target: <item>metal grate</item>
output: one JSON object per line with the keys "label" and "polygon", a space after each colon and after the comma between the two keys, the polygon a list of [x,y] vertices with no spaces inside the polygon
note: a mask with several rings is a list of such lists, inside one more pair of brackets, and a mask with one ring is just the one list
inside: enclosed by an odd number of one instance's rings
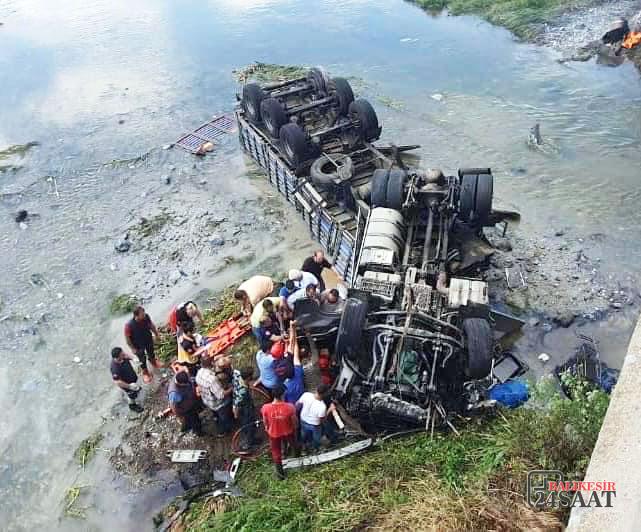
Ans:
{"label": "metal grate", "polygon": [[357,282],[357,288],[377,295],[391,301],[394,297],[395,291],[398,284],[393,282],[375,279],[360,277]]}
{"label": "metal grate", "polygon": [[218,139],[234,132],[235,128],[234,123],[230,115],[223,115],[212,118],[212,120],[200,126],[191,133],[185,135],[176,141],[175,145],[180,147],[191,153],[196,153],[204,142],[210,142],[215,143]]}

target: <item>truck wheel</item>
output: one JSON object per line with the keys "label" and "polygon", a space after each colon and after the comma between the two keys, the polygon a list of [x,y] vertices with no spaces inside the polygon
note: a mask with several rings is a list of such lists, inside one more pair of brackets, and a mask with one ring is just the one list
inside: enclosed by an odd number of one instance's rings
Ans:
{"label": "truck wheel", "polygon": [[351,157],[339,154],[333,156],[333,160],[340,165],[340,172],[336,167],[332,161],[325,154],[315,160],[310,169],[310,177],[315,184],[322,186],[327,186],[339,181],[347,180],[353,176],[353,163]]}
{"label": "truck wheel", "polygon": [[477,224],[481,225],[485,225],[487,222],[492,209],[493,189],[493,178],[492,174],[479,174],[477,178],[476,193],[474,212],[474,219]]}
{"label": "truck wheel", "polygon": [[307,74],[307,82],[313,86],[314,90],[317,94],[327,94],[329,90],[330,80],[329,76],[327,72],[324,68],[320,67],[314,67],[309,70]]}
{"label": "truck wheel", "polygon": [[476,196],[477,176],[476,174],[465,174],[461,176],[461,188],[459,198],[459,216],[463,221],[467,222],[471,221],[475,207]]}
{"label": "truck wheel", "polygon": [[279,138],[280,128],[288,122],[288,117],[282,104],[276,98],[266,98],[261,102],[260,110],[262,119],[266,128],[272,137]]}
{"label": "truck wheel", "polygon": [[358,130],[362,139],[366,141],[372,141],[377,139],[380,135],[381,131],[375,111],[369,102],[364,99],[356,99],[349,106],[349,115],[350,119],[358,123]]}
{"label": "truck wheel", "polygon": [[386,192],[386,207],[396,210],[400,210],[401,209],[405,199],[405,185],[407,176],[404,170],[400,169],[391,169],[389,175]]}
{"label": "truck wheel", "polygon": [[350,104],[354,101],[354,95],[351,87],[348,81],[343,78],[337,77],[332,79],[330,91],[334,93],[338,106],[338,110],[339,116],[347,116]]}
{"label": "truck wheel", "polygon": [[296,124],[292,123],[288,123],[281,127],[279,136],[282,144],[283,152],[287,160],[295,167],[297,167],[308,159],[310,154],[310,148],[306,133]]}
{"label": "truck wheel", "polygon": [[345,304],[339,325],[335,347],[335,354],[339,357],[345,356],[350,360],[357,360],[359,352],[362,346],[363,328],[366,322],[368,310],[368,306],[367,302],[360,299],[352,298],[348,298]]}
{"label": "truck wheel", "polygon": [[465,366],[465,372],[468,377],[472,379],[478,379],[486,377],[490,373],[493,355],[492,349],[493,345],[492,329],[488,320],[481,318],[468,318],[463,320],[462,328],[466,339],[467,353],[467,358]]}
{"label": "truck wheel", "polygon": [[390,170],[384,169],[378,169],[373,172],[371,182],[371,207],[385,207],[387,200],[387,192]]}
{"label": "truck wheel", "polygon": [[245,113],[250,120],[258,125],[261,121],[261,112],[260,108],[262,101],[266,98],[266,94],[258,83],[250,83],[243,86],[241,105]]}

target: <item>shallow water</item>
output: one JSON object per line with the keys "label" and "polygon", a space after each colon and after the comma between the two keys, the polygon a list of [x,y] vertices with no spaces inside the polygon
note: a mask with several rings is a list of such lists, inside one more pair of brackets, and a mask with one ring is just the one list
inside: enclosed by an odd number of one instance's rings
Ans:
{"label": "shallow water", "polygon": [[[496,175],[495,194],[522,212],[524,230],[549,236],[558,228],[570,228],[577,234],[605,233],[609,238],[594,248],[604,266],[631,285],[638,285],[640,249],[639,170],[641,166],[641,81],[631,64],[613,69],[589,63],[558,64],[559,52],[515,42],[509,33],[470,17],[430,16],[402,0],[296,2],[292,0],[125,1],[0,0],[0,147],[37,140],[41,145],[10,162],[23,167],[0,175],[0,267],[5,272],[0,288],[0,318],[12,312],[29,319],[1,321],[0,358],[0,512],[8,529],[60,528],[99,529],[116,527],[127,529],[152,527],[148,517],[156,502],[113,475],[101,459],[79,478],[92,485],[88,521],[60,520],[63,492],[79,475],[71,457],[78,442],[112,414],[117,397],[108,380],[106,355],[122,324],[107,317],[108,294],[130,288],[137,269],[135,258],[116,255],[113,244],[138,215],[157,203],[225,209],[231,198],[252,201],[267,194],[265,185],[247,177],[233,140],[222,146],[217,156],[199,160],[179,151],[160,148],[217,112],[232,110],[237,88],[229,72],[252,61],[325,66],[333,73],[352,77],[355,89],[373,101],[383,125],[384,139],[420,144],[424,164],[453,171],[460,166],[492,166]],[[274,261],[283,256],[299,261],[308,242],[301,223],[292,222],[300,236],[295,245],[258,225],[244,244]],[[630,319],[622,316],[595,326],[608,360],[619,363],[630,331]],[[218,276],[199,276],[199,284],[181,284],[171,293],[221,287],[259,266],[255,262]],[[533,353],[543,347],[572,345],[570,331],[556,331],[546,338],[530,340]],[[539,121],[545,150],[531,150],[526,144],[528,129]],[[23,231],[11,219],[18,207],[40,214]],[[151,310],[161,316],[172,298],[155,298]],[[170,174],[180,192],[171,195],[159,177]],[[31,274],[43,274],[47,284],[32,286]]]}

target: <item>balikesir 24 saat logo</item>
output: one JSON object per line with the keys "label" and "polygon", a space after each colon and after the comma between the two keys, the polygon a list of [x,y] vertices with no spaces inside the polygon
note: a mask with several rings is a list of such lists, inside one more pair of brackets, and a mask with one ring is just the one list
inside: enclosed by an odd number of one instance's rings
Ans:
{"label": "balikesir 24 saat logo", "polygon": [[540,509],[586,507],[612,507],[616,494],[616,487],[614,482],[604,481],[565,481],[562,472],[557,470],[534,470],[527,473],[527,479],[526,496],[528,504],[533,507]]}

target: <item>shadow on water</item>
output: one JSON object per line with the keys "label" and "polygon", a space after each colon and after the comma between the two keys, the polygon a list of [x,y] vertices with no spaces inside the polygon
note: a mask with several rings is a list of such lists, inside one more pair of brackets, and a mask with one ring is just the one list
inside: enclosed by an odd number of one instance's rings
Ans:
{"label": "shadow on water", "polygon": [[[0,296],[12,319],[0,323],[0,406],[4,414],[0,422],[0,509],[9,530],[34,529],[58,521],[63,493],[77,473],[71,458],[76,445],[109,413],[115,397],[107,373],[106,353],[121,329],[105,318],[106,294],[127,289],[140,269],[134,261],[114,254],[112,242],[157,202],[174,207],[228,209],[231,199],[256,200],[267,193],[258,182],[243,178],[244,164],[229,144],[217,157],[198,160],[180,151],[160,149],[213,114],[233,107],[236,87],[230,71],[253,61],[326,66],[331,72],[360,79],[359,91],[374,101],[388,140],[420,144],[423,163],[452,171],[461,166],[493,166],[497,195],[523,212],[523,231],[546,233],[557,227],[573,226],[578,234],[606,234],[598,252],[604,269],[639,282],[638,168],[641,167],[640,77],[630,64],[613,70],[590,63],[561,65],[556,52],[517,43],[508,32],[470,17],[429,16],[401,0],[296,2],[289,0],[140,1],[136,2],[54,0],[44,4],[30,0],[7,0],[0,7],[0,72],[3,76],[0,147],[39,141],[20,161],[21,169],[0,175],[0,215],[10,221],[18,207],[40,214],[23,230],[11,221],[0,224],[0,266],[5,274]],[[98,529],[116,522],[123,529],[138,529],[145,512],[135,522],[118,515],[128,489],[106,468],[98,469],[89,483],[100,488],[89,522]],[[250,252],[300,258],[309,241],[302,235],[295,245],[274,237],[257,220],[255,234],[245,237]],[[595,325],[604,349],[621,354],[632,321],[622,317]],[[567,342],[567,330],[532,339],[532,352]],[[553,149],[547,153],[527,148],[527,133],[538,122],[544,139]],[[33,274],[43,275],[48,284],[35,287],[29,280]],[[205,277],[193,290],[215,285],[218,280]],[[60,527],[84,529],[85,523],[66,520]],[[169,191],[160,178],[167,175],[178,192]],[[154,302],[160,310],[169,306],[169,296]],[[260,215],[259,202],[246,209]],[[47,176],[56,178],[57,193]]]}

